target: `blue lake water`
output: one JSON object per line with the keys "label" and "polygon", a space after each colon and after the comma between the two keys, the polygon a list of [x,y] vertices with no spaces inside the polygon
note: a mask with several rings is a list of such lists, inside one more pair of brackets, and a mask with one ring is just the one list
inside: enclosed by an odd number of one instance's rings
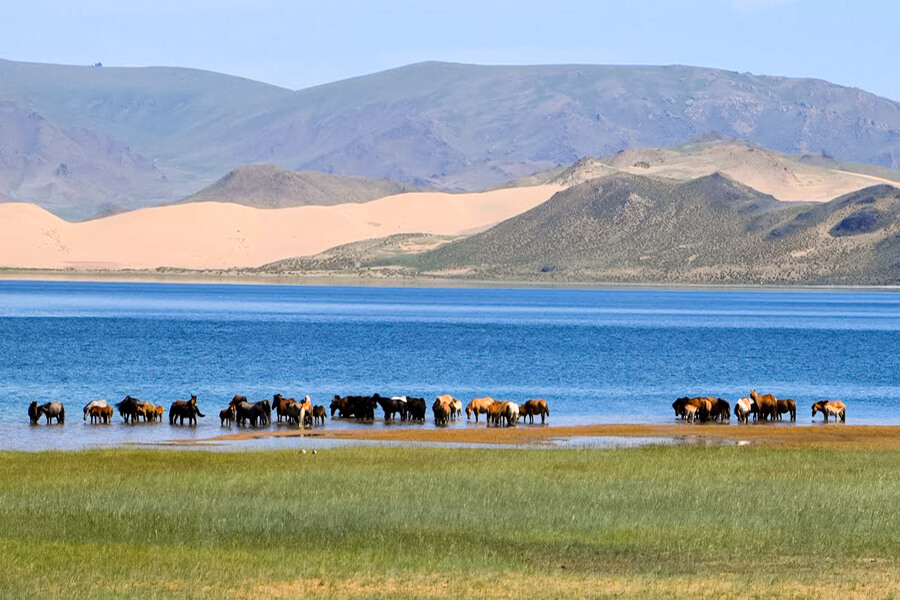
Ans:
{"label": "blue lake water", "polygon": [[[258,401],[277,392],[327,405],[334,394],[402,394],[432,398],[447,392],[465,401],[484,394],[503,399],[547,398],[553,424],[598,423],[672,423],[671,400],[682,395],[715,395],[733,402],[753,389],[798,401],[798,424],[811,425],[810,403],[821,398],[839,398],[848,404],[848,422],[900,424],[900,293],[859,291],[467,289],[0,281],[0,448],[61,448],[208,437],[221,434],[217,413],[236,392]],[[119,400],[127,394],[165,405],[195,393],[206,416],[196,429],[154,425],[89,426],[81,422],[81,407],[92,398]],[[69,415],[64,427],[29,427],[25,408],[31,400],[64,400]],[[329,421],[327,427],[385,427],[381,422],[364,425]]]}

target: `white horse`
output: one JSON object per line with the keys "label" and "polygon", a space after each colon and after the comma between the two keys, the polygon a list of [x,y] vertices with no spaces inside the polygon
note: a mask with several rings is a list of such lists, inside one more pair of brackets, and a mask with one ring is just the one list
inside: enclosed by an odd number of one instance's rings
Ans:
{"label": "white horse", "polygon": [[738,400],[735,405],[734,411],[739,423],[747,423],[749,419],[749,415],[755,411],[754,408],[755,404],[749,397],[743,397]]}

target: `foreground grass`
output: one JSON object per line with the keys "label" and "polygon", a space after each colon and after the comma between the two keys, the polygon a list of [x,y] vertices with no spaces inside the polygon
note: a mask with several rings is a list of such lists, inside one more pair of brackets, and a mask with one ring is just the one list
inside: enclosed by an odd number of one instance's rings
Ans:
{"label": "foreground grass", "polygon": [[480,450],[401,448],[347,448],[302,455],[297,451],[220,453],[129,450],[3,454],[0,469],[0,593],[3,598],[221,598],[366,597],[737,597],[893,597],[900,579],[900,455],[897,451],[711,447],[671,447],[624,450]]}

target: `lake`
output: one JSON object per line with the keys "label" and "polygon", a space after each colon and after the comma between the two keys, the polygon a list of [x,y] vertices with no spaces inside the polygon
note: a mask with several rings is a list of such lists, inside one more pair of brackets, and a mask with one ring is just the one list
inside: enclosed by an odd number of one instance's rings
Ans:
{"label": "lake", "polygon": [[[31,449],[85,447],[215,436],[222,432],[216,415],[237,392],[257,401],[279,393],[327,405],[334,394],[422,395],[430,403],[437,394],[449,393],[465,401],[484,395],[521,402],[534,396],[548,399],[553,424],[673,422],[671,401],[683,395],[716,395],[733,402],[753,389],[798,401],[798,425],[811,425],[810,404],[817,399],[836,398],[847,402],[849,424],[900,424],[900,294],[888,291],[812,291],[620,289],[606,290],[300,286],[78,282],[0,281],[0,448]],[[127,394],[166,405],[195,393],[206,417],[196,429],[156,425],[124,426],[117,415],[114,426],[90,426],[77,419],[85,402],[98,397],[117,402]],[[64,427],[29,427],[26,409],[30,401],[64,400],[69,416]],[[373,425],[329,421],[327,427],[385,427],[380,420]]]}

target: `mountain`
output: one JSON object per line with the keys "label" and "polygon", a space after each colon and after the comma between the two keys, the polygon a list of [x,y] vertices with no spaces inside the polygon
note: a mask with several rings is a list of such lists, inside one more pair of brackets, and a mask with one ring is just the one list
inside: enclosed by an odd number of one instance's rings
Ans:
{"label": "mountain", "polygon": [[313,172],[288,171],[276,165],[246,165],[233,170],[214,184],[187,198],[182,202],[198,202],[207,201],[230,202],[260,208],[282,208],[309,205],[327,205],[368,202],[383,197],[416,190],[413,186],[399,184],[393,181],[335,175]]}
{"label": "mountain", "polygon": [[[76,130],[120,146],[156,167],[168,181],[167,196],[176,199],[195,193],[238,166],[251,163],[276,164],[286,169],[390,179],[405,184],[449,190],[483,189],[506,184],[510,179],[572,163],[585,156],[604,156],[635,147],[663,147],[681,144],[710,131],[789,154],[823,153],[840,160],[900,168],[900,103],[820,80],[762,76],[687,66],[481,66],[441,63],[422,63],[294,92],[240,78],[188,69],[83,67],[0,62],[0,99],[24,113],[36,112],[70,138]],[[145,193],[138,186],[124,191],[101,171],[92,178],[92,185],[131,204],[154,203],[160,194],[149,181]],[[14,198],[46,202],[45,196],[28,191],[43,181],[23,166],[9,172],[8,179],[22,182]],[[61,151],[44,153],[65,158],[65,141],[59,141]]]}
{"label": "mountain", "polygon": [[0,190],[13,199],[36,202],[59,215],[75,219],[87,218],[105,206],[137,207],[171,198],[170,187],[165,175],[150,161],[123,144],[84,129],[74,128],[66,131],[36,111],[23,109],[9,102],[0,101]]}
{"label": "mountain", "polygon": [[900,189],[887,185],[873,186],[821,204],[782,203],[718,173],[684,182],[647,176],[617,174],[585,182],[557,193],[545,203],[482,232],[422,254],[397,260],[412,271],[432,275],[461,274],[468,278],[502,280],[776,284],[781,283],[879,285],[900,283]]}

